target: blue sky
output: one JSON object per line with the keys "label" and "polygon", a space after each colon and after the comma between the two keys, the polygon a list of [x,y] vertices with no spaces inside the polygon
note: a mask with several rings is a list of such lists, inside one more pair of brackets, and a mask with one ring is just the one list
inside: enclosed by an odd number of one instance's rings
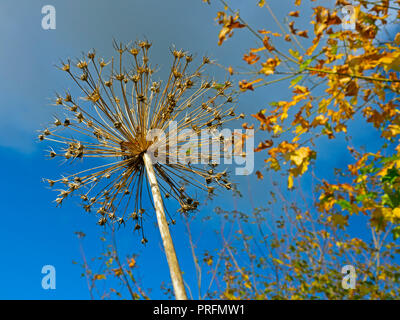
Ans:
{"label": "blue sky", "polygon": [[[163,76],[170,63],[169,49],[172,44],[201,56],[206,55],[232,66],[244,65],[240,63],[245,48],[256,47],[255,40],[242,30],[235,31],[235,39],[226,41],[223,46],[217,46],[218,27],[214,19],[221,6],[204,4],[199,0],[146,0],[119,0],[115,1],[97,0],[42,1],[36,0],[1,0],[0,5],[0,71],[0,155],[2,166],[0,189],[1,210],[0,239],[1,258],[0,271],[0,299],[88,299],[89,295],[85,282],[80,276],[82,270],[71,262],[80,260],[79,244],[74,232],[83,230],[87,235],[84,244],[87,256],[94,256],[100,253],[99,240],[103,229],[95,224],[96,218],[83,212],[75,200],[67,201],[62,208],[56,208],[53,201],[56,195],[42,182],[42,177],[57,178],[65,169],[56,161],[47,160],[44,156],[46,147],[38,143],[36,130],[44,128],[51,121],[54,110],[50,103],[55,91],[62,92],[66,89],[74,89],[72,83],[53,66],[63,59],[77,57],[95,47],[99,55],[109,57],[113,54],[112,43],[113,38],[125,42],[146,38],[152,42],[151,60],[162,68],[158,76]],[[142,267],[139,275],[146,287],[153,287],[152,298],[163,297],[157,289],[162,281],[169,278],[166,262],[160,247],[160,239],[153,220],[148,225],[150,244],[145,248],[140,245],[139,239],[126,229],[118,234],[121,251],[139,253]],[[274,85],[263,90],[242,94],[239,106],[244,113],[253,113],[265,107],[272,101],[285,99],[289,94],[285,85]],[[341,139],[331,143],[323,139],[318,143],[320,170],[331,174],[334,167],[344,166],[349,159]],[[257,1],[238,1],[231,1],[233,8],[240,8],[241,15],[261,28],[272,26],[272,20],[266,10],[260,10],[256,5]],[[264,205],[267,200],[268,184],[251,179],[237,178],[243,185],[244,198],[238,201],[238,208],[248,208],[247,184],[250,180],[252,195],[258,205]],[[183,270],[193,274],[193,267],[183,224],[179,224],[172,230]],[[41,286],[41,267],[48,264],[55,265],[57,274],[57,290],[43,290]],[[49,3],[56,8],[57,30],[42,30],[41,25],[41,8]],[[223,192],[214,202],[202,207],[202,214],[210,213],[213,207],[219,205],[228,211],[234,208],[231,194]],[[281,0],[271,4],[279,18],[288,10],[289,0]],[[214,226],[216,222],[204,222],[194,223],[194,232],[198,234]],[[216,240],[211,236],[203,242],[204,248],[213,248]],[[371,136],[364,135],[358,145],[371,141]],[[215,69],[215,76],[225,79],[225,72]],[[354,130],[363,130],[357,125]],[[194,281],[189,275],[187,281]],[[257,155],[257,161],[263,160]]]}

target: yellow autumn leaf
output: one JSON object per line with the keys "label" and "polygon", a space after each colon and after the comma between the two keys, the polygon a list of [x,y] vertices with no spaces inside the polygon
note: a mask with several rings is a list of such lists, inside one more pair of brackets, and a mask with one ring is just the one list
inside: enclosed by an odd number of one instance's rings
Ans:
{"label": "yellow autumn leaf", "polygon": [[396,45],[400,45],[400,32],[396,34],[394,41]]}
{"label": "yellow autumn leaf", "polygon": [[288,189],[292,189],[293,187],[293,176],[290,174],[288,177]]}
{"label": "yellow autumn leaf", "polygon": [[392,213],[394,218],[399,219],[400,219],[400,208],[396,208],[394,209],[393,209]]}
{"label": "yellow autumn leaf", "polygon": [[295,165],[300,166],[307,157],[309,157],[311,150],[307,147],[302,147],[298,149],[290,156],[290,159]]}
{"label": "yellow autumn leaf", "polygon": [[117,269],[112,269],[112,271],[113,271],[115,276],[119,276],[123,274],[122,269],[120,268],[115,268]]}
{"label": "yellow autumn leaf", "polygon": [[136,262],[134,258],[132,258],[128,260],[128,264],[130,268],[133,268],[136,264]]}
{"label": "yellow autumn leaf", "polygon": [[281,260],[280,259],[274,258],[273,261],[277,263],[282,265],[283,264],[285,263]]}

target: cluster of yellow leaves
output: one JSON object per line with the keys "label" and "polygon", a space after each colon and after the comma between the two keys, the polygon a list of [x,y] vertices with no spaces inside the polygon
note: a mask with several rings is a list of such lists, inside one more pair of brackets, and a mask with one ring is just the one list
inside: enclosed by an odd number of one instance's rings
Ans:
{"label": "cluster of yellow leaves", "polygon": [[[349,4],[348,0],[337,0],[334,9],[323,5],[313,8],[310,30],[303,30],[308,27],[295,19],[305,14],[296,9],[289,12],[286,26],[281,27],[282,35],[269,30],[257,30],[259,45],[247,50],[242,59],[255,70],[253,75],[239,82],[240,91],[261,90],[263,86],[277,81],[290,79],[294,94],[286,101],[275,102],[251,116],[257,121],[257,128],[265,133],[254,151],[265,153],[267,166],[274,171],[286,170],[289,188],[293,187],[295,177],[301,176],[309,169],[311,161],[317,156],[312,144],[321,134],[331,139],[348,134],[348,125],[358,114],[365,119],[367,130],[377,129],[385,144],[397,145],[396,152],[400,159],[400,107],[399,101],[400,87],[400,32],[390,41],[382,42],[378,32],[391,23],[388,7],[400,7],[400,1],[388,0],[374,2],[357,0],[350,3],[354,8],[355,30],[343,29],[340,8]],[[356,161],[348,166],[349,181],[333,183],[323,182],[319,189],[320,196],[317,202],[318,211],[324,219],[324,223],[335,229],[346,229],[352,214],[361,214],[367,216],[371,225],[379,232],[400,223],[400,207],[389,193],[400,189],[400,184],[387,186],[383,180],[393,168],[400,169],[400,160],[396,160],[383,162],[379,169],[370,164],[384,159],[379,152],[372,154],[365,151],[359,154],[350,150],[356,157]],[[359,238],[332,241],[334,236],[326,231],[320,235],[328,240],[328,250],[353,250],[358,254],[368,246]],[[313,247],[316,242],[305,238],[305,244],[298,243],[300,248]],[[292,264],[292,268],[300,275],[306,267]],[[294,298],[302,297],[302,291],[292,288]],[[295,220],[302,224],[304,217],[298,213]],[[259,7],[268,7],[267,1],[259,0]],[[263,173],[257,170],[256,177],[263,180]],[[306,292],[311,290],[305,283],[302,290]],[[301,0],[295,0],[295,6],[301,6]],[[378,273],[382,279],[388,276],[383,273]],[[400,20],[400,9],[396,17]],[[223,30],[221,43],[225,39]],[[284,266],[276,260],[277,266]],[[314,288],[319,286],[315,280]],[[235,74],[230,67],[230,74]],[[241,20],[243,28],[245,23]]]}

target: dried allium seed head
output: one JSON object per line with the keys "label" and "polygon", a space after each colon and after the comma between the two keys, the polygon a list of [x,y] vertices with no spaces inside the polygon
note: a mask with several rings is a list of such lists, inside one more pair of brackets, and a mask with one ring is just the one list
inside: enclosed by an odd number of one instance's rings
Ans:
{"label": "dried allium seed head", "polygon": [[[99,224],[104,226],[107,222],[123,224],[130,211],[136,211],[131,216],[137,230],[143,227],[142,222],[145,212],[141,205],[147,190],[143,156],[153,148],[167,143],[162,139],[147,140],[148,133],[154,129],[167,132],[172,119],[177,122],[177,130],[192,129],[197,135],[205,128],[213,129],[221,126],[234,115],[233,109],[227,110],[226,104],[234,101],[227,91],[232,83],[226,82],[222,85],[207,78],[204,73],[207,64],[212,63],[206,56],[201,63],[191,71],[193,57],[182,50],[173,50],[171,72],[167,82],[152,82],[153,71],[148,53],[151,43],[142,40],[129,50],[126,46],[114,44],[118,58],[106,63],[104,59],[95,59],[95,51],[88,52],[87,59],[78,60],[75,68],[68,63],[61,66],[76,84],[77,79],[84,80],[78,84],[81,94],[73,99],[69,93],[63,98],[57,94],[56,104],[62,106],[69,115],[64,121],[56,119],[51,130],[47,129],[39,136],[39,140],[46,140],[46,136],[54,135],[54,139],[47,139],[60,144],[60,151],[50,150],[50,157],[63,156],[69,162],[78,158],[94,160],[100,158],[100,163],[75,174],[56,180],[47,180],[51,186],[64,182],[68,189],[61,192],[56,201],[58,205],[70,194],[79,193],[85,212],[96,211],[100,216]],[[200,203],[187,193],[196,187],[211,194],[215,188],[208,185],[215,181],[220,187],[231,188],[229,181],[222,181],[223,174],[215,174],[200,164],[192,164],[198,157],[196,152],[186,152],[184,155],[188,162],[177,164],[171,161],[176,156],[166,147],[158,156],[164,156],[165,161],[153,163],[163,197],[177,200],[183,213],[197,209]],[[218,136],[203,144],[218,142],[223,150],[223,142]],[[186,141],[178,135],[177,147]],[[212,161],[212,156],[203,156],[208,161]],[[210,163],[211,168],[218,164]],[[143,238],[142,242],[146,243],[147,239]]]}

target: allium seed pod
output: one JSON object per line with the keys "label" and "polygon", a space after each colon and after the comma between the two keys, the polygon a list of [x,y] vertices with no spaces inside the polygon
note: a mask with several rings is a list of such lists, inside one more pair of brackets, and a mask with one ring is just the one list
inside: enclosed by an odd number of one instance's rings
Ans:
{"label": "allium seed pod", "polygon": [[[147,41],[141,41],[131,48],[118,44],[114,44],[118,59],[111,60],[95,59],[95,52],[91,51],[73,67],[68,63],[59,67],[68,74],[81,91],[81,95],[73,98],[68,92],[63,99],[59,94],[56,98],[56,105],[63,108],[63,114],[69,115],[63,122],[57,118],[51,128],[39,135],[39,140],[50,140],[61,145],[59,152],[50,150],[50,157],[63,157],[68,161],[91,159],[90,164],[97,158],[101,159],[98,164],[57,180],[47,180],[51,186],[64,182],[70,188],[55,200],[60,205],[65,197],[78,191],[85,211],[90,212],[92,208],[99,216],[98,225],[109,223],[125,223],[124,218],[134,212],[131,216],[134,221],[134,229],[143,231],[143,218],[153,213],[142,208],[148,187],[144,185],[147,181],[144,160],[144,155],[156,149],[166,161],[153,163],[155,174],[159,183],[162,196],[178,202],[182,213],[188,213],[198,208],[199,202],[188,194],[196,188],[212,194],[217,186],[232,189],[231,182],[220,180],[226,173],[214,174],[215,163],[211,162],[212,156],[203,156],[210,164],[197,164],[198,155],[190,150],[177,156],[183,156],[188,161],[175,163],[171,160],[174,156],[168,147],[163,152],[159,147],[167,142],[162,139],[147,140],[148,133],[153,129],[168,131],[171,120],[177,122],[177,131],[192,129],[194,135],[199,135],[202,130],[218,129],[235,115],[233,108],[227,108],[226,104],[233,101],[233,97],[226,91],[232,84],[228,81],[222,84],[211,80],[205,76],[205,67],[212,62],[206,57],[191,71],[193,57],[182,50],[172,50],[172,63],[169,81],[152,82],[152,70],[149,54],[151,44]],[[223,151],[223,141],[217,136],[202,144],[218,143]],[[187,141],[178,135],[175,147],[179,148]],[[142,242],[146,243],[147,239],[143,237]]]}

